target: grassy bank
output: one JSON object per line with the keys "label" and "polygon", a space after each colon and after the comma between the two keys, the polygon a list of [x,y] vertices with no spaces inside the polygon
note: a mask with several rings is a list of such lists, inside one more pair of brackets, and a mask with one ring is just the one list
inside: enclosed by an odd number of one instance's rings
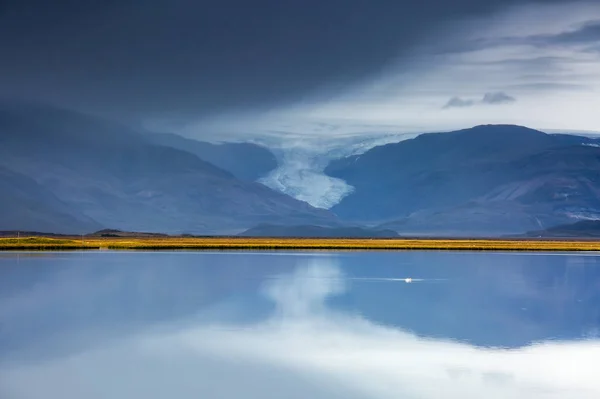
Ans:
{"label": "grassy bank", "polygon": [[497,250],[532,251],[600,251],[600,241],[568,240],[490,239],[385,239],[325,238],[321,239],[301,238],[262,238],[228,237],[185,238],[181,237],[98,238],[64,237],[59,238],[41,237],[21,237],[19,238],[0,238],[0,250],[97,250],[101,249],[130,250],[233,250],[237,249],[270,250],[276,249],[289,250],[311,249],[334,250]]}

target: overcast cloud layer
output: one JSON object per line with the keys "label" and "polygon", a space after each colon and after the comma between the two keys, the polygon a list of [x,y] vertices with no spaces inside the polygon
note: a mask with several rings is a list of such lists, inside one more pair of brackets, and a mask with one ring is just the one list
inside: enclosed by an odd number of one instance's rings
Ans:
{"label": "overcast cloud layer", "polygon": [[[312,0],[301,2],[266,0],[250,2],[242,0],[152,0],[148,1],[74,0],[5,0],[0,3],[0,45],[3,60],[0,64],[0,94],[54,102],[120,118],[135,123],[144,120],[165,120],[180,124],[218,114],[242,111],[253,113],[268,109],[305,109],[317,119],[355,118],[400,125],[409,102],[412,110],[438,109],[452,96],[481,96],[490,91],[505,91],[517,97],[540,91],[531,89],[507,90],[507,84],[580,84],[589,89],[593,83],[582,79],[567,79],[566,73],[585,75],[585,65],[597,60],[598,24],[590,19],[598,4],[566,0],[457,0],[425,0],[417,2],[405,0]],[[542,56],[552,61],[537,68],[529,66]],[[421,126],[426,127],[428,114],[419,113]],[[542,74],[538,79],[525,79],[524,74]],[[509,61],[514,60],[513,70],[503,70]],[[459,116],[463,124],[469,123],[465,115]],[[493,66],[503,62],[502,72]],[[532,107],[526,97],[523,107]],[[488,117],[487,111],[481,111],[477,115]]]}
{"label": "overcast cloud layer", "polygon": [[[323,89],[329,96],[300,98],[295,103],[273,107],[267,111],[250,113],[238,112],[203,118],[180,129],[188,135],[211,136],[217,132],[225,137],[233,132],[252,131],[256,135],[283,135],[298,132],[308,136],[342,135],[359,131],[370,133],[445,131],[490,123],[519,124],[543,130],[599,131],[600,115],[595,111],[600,105],[600,61],[598,23],[592,16],[600,14],[600,2],[578,2],[566,4],[545,4],[520,2],[489,13],[458,19],[449,18],[443,28],[433,29],[418,39],[406,53],[367,78],[346,87],[344,91],[333,94]],[[322,125],[333,126],[329,131],[323,131]]]}

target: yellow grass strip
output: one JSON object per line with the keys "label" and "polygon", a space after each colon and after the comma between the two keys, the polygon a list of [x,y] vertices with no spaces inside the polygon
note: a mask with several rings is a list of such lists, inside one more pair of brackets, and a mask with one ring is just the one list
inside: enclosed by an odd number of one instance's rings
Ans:
{"label": "yellow grass strip", "polygon": [[193,238],[183,237],[97,238],[75,237],[59,238],[37,237],[23,237],[19,238],[0,238],[0,250],[62,250],[95,249],[150,250],[175,250],[179,249],[200,250],[233,250],[237,249],[266,250],[318,250],[322,249],[331,250],[442,250],[549,251],[600,251],[600,241],[584,240],[499,239],[405,239],[401,238],[387,239],[325,238],[258,238],[236,237],[213,237]]}

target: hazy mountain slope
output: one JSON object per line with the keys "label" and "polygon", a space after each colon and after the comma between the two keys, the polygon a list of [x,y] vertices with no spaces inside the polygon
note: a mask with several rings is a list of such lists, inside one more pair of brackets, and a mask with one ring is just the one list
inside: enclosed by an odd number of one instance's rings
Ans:
{"label": "hazy mountain slope", "polygon": [[189,152],[210,163],[231,173],[238,178],[247,181],[255,181],[265,176],[277,167],[277,161],[274,154],[264,147],[250,143],[230,143],[216,144],[189,139],[175,134],[163,133],[148,134],[148,137],[153,143]]}
{"label": "hazy mountain slope", "polygon": [[88,216],[106,227],[130,231],[213,233],[230,233],[242,231],[261,222],[326,224],[334,220],[331,214],[272,190],[260,184],[241,181],[228,172],[200,159],[191,153],[150,143],[145,136],[119,125],[62,110],[27,105],[0,107],[0,163],[33,178],[67,205],[72,210]]}
{"label": "hazy mountain slope", "polygon": [[308,237],[313,238],[338,237],[351,238],[398,237],[398,235],[394,230],[372,229],[360,227],[328,227],[309,225],[301,225],[287,226],[267,224],[260,224],[240,234],[240,236],[269,237]]}
{"label": "hazy mountain slope", "polygon": [[325,172],[346,180],[356,190],[331,210],[344,218],[372,222],[384,222],[383,227],[405,232],[473,232],[480,234],[487,232],[514,232],[563,222],[581,212],[595,212],[600,209],[600,148],[592,146],[593,140],[574,136],[562,135],[550,135],[522,127],[501,125],[497,126],[479,126],[471,129],[441,134],[425,134],[411,140],[375,148],[361,155],[332,162]]}
{"label": "hazy mountain slope", "polygon": [[600,237],[600,220],[583,220],[575,223],[555,226],[542,230],[532,231],[528,232],[523,236],[532,237],[568,238],[589,238],[593,237],[595,238]]}
{"label": "hazy mountain slope", "polygon": [[36,183],[33,179],[0,166],[0,230],[35,230],[43,232],[70,233],[76,234],[98,229],[101,225],[89,218],[75,212],[57,198],[48,190]]}

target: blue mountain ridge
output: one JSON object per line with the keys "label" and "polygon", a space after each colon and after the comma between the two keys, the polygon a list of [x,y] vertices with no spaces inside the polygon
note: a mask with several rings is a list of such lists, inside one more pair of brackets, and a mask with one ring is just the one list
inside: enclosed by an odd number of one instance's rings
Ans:
{"label": "blue mountain ridge", "polygon": [[[103,227],[131,231],[144,231],[170,233],[223,234],[236,234],[262,222],[283,224],[314,223],[321,225],[336,224],[336,219],[330,212],[316,208],[254,182],[240,180],[231,173],[199,158],[193,153],[155,143],[142,133],[118,124],[70,111],[34,104],[0,104],[0,164],[7,172],[0,174],[0,183],[7,189],[3,190],[0,205],[7,214],[21,215],[15,219],[0,218],[0,230],[21,229],[43,231],[49,229],[53,232],[88,233]],[[26,202],[13,200],[16,191],[7,186],[17,173],[38,189],[29,191],[31,201],[43,205],[36,213],[25,212]],[[43,213],[48,220],[42,223],[39,213]],[[242,156],[238,164],[243,165]]]}

